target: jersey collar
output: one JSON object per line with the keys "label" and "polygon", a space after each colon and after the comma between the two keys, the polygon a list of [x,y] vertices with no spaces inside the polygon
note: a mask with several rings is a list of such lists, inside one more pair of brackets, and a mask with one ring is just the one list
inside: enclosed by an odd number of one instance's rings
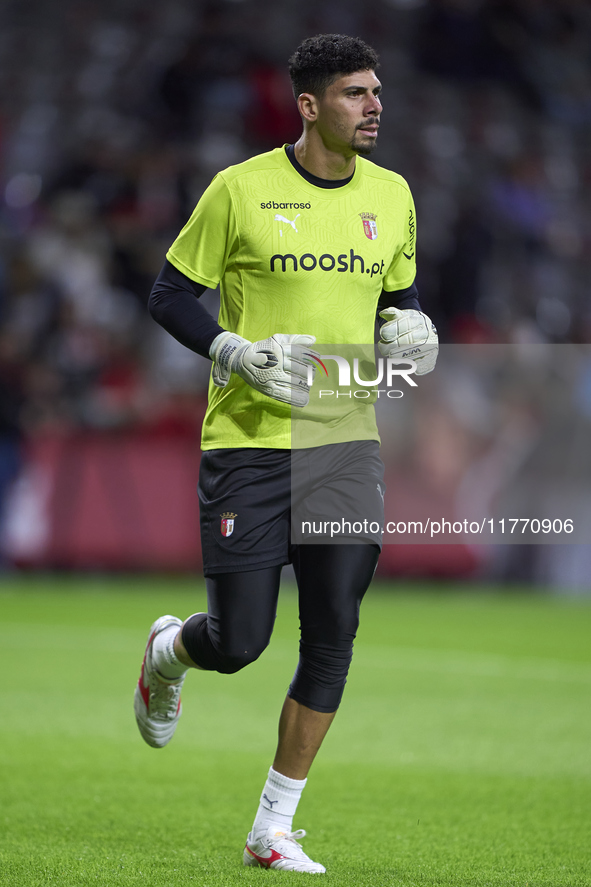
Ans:
{"label": "jersey collar", "polygon": [[277,150],[282,162],[292,175],[297,175],[300,185],[309,192],[318,195],[320,191],[325,198],[339,198],[345,191],[350,192],[358,186],[362,175],[363,158],[358,157],[353,175],[344,180],[326,180],[315,176],[306,171],[295,158],[295,152],[292,160],[287,149],[293,146],[285,145]]}

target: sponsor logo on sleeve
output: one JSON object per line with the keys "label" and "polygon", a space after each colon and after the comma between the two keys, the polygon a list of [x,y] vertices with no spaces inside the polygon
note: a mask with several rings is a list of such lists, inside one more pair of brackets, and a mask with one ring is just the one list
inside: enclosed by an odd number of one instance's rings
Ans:
{"label": "sponsor logo on sleeve", "polygon": [[415,251],[415,224],[414,215],[412,209],[409,212],[408,226],[409,230],[408,239],[408,245],[409,253],[403,251],[403,255],[409,260],[413,258]]}

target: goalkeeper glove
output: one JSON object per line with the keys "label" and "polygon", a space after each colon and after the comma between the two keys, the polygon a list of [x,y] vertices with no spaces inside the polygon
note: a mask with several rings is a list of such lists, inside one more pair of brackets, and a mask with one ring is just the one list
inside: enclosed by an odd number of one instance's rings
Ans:
{"label": "goalkeeper glove", "polygon": [[315,342],[315,336],[276,334],[266,340],[253,343],[239,335],[226,331],[216,336],[210,347],[210,356],[214,362],[212,375],[215,386],[224,387],[228,384],[232,372],[236,373],[256,390],[276,400],[299,407],[307,406],[309,399],[308,368],[313,365],[312,358],[318,356],[307,347]]}
{"label": "goalkeeper glove", "polygon": [[380,312],[380,317],[387,321],[380,329],[381,334],[378,346],[381,353],[384,357],[413,359],[417,365],[416,374],[421,375],[431,372],[434,368],[437,358],[439,348],[437,331],[431,320],[423,313],[415,309],[399,309],[390,307]]}

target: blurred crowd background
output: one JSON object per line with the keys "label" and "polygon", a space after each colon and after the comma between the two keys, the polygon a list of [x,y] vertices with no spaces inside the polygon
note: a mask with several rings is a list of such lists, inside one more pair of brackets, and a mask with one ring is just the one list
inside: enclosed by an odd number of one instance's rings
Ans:
{"label": "blurred crowd background", "polygon": [[[42,507],[55,510],[56,476],[69,477],[70,499],[82,475],[67,473],[72,457],[101,440],[197,441],[210,364],[180,346],[153,322],[144,307],[166,251],[217,170],[299,137],[300,125],[287,74],[286,60],[304,36],[331,31],[362,36],[380,52],[385,107],[378,148],[371,159],[405,176],[417,201],[419,289],[423,309],[436,321],[443,343],[583,346],[591,339],[591,5],[583,0],[376,0],[365,5],[349,0],[167,0],[103,0],[99,2],[4,0],[0,7],[0,500],[3,509],[4,563],[27,563],[26,550],[35,550]],[[81,561],[55,554],[39,561],[51,565],[99,565],[109,560],[96,553]],[[51,477],[52,492],[42,492],[41,465]],[[203,296],[215,313],[216,295]],[[69,505],[70,520],[76,525],[76,507]]]}

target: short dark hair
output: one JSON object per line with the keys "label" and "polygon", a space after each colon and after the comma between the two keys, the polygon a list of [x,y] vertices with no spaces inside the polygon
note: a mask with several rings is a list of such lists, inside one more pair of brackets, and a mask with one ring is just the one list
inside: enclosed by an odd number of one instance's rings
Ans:
{"label": "short dark hair", "polygon": [[295,97],[305,93],[321,96],[332,82],[339,76],[366,70],[376,70],[379,65],[379,58],[375,50],[359,38],[338,34],[321,34],[304,40],[289,59],[289,72]]}

